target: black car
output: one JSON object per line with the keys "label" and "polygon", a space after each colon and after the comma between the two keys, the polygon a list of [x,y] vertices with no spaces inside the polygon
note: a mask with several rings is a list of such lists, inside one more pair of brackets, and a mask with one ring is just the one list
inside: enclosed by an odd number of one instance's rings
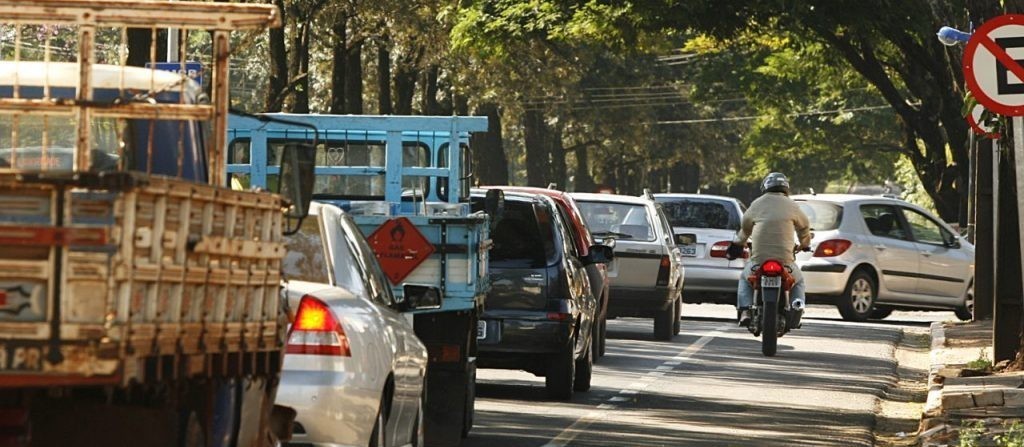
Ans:
{"label": "black car", "polygon": [[[491,284],[478,330],[478,366],[486,368],[519,369],[544,377],[547,391],[551,398],[568,399],[574,391],[589,390],[594,352],[591,348],[597,301],[592,292],[585,267],[570,238],[567,227],[551,198],[534,194],[511,193],[505,195],[504,212],[493,220],[491,235],[493,246],[490,251],[489,266]],[[474,192],[473,201],[477,207],[482,207],[483,192]],[[594,250],[607,255],[610,250],[603,246],[595,246]],[[605,260],[591,255],[591,262]]]}

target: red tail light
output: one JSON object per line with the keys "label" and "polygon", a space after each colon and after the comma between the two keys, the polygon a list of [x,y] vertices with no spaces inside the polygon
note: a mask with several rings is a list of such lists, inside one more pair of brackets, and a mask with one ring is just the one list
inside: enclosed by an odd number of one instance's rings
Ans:
{"label": "red tail light", "polygon": [[316,298],[308,295],[301,298],[289,335],[286,353],[291,354],[301,354],[339,356],[351,357],[351,353],[348,339],[344,329],[327,304]]}
{"label": "red tail light", "polygon": [[852,243],[851,241],[842,239],[834,239],[825,241],[819,244],[813,255],[815,257],[832,257],[841,255],[847,251],[851,247]]}
{"label": "red tail light", "polygon": [[[712,245],[709,250],[709,257],[716,258],[727,258],[727,251],[732,243],[731,241],[720,241]],[[748,248],[744,248],[743,255],[742,257],[745,259],[749,258],[750,254]]]}
{"label": "red tail light", "polygon": [[567,321],[572,318],[572,314],[563,312],[548,312],[546,316],[548,320],[555,321]]}
{"label": "red tail light", "polygon": [[666,286],[668,285],[671,262],[669,256],[665,255],[667,256],[662,256],[660,263],[660,267],[657,279],[656,286]]}
{"label": "red tail light", "polygon": [[773,260],[768,260],[761,265],[761,271],[763,275],[770,276],[777,276],[782,275],[784,266],[780,262]]}

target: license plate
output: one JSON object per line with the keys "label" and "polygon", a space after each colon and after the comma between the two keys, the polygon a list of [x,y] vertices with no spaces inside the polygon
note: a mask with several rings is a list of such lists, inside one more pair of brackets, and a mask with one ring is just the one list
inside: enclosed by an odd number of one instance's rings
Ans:
{"label": "license plate", "polygon": [[761,287],[781,287],[781,276],[761,276]]}
{"label": "license plate", "polygon": [[486,338],[487,332],[487,322],[483,320],[479,320],[477,323],[477,332],[476,337],[478,340]]}
{"label": "license plate", "polygon": [[697,254],[697,249],[696,245],[691,245],[687,246],[682,246],[681,248],[681,252],[682,256],[689,257],[695,257]]}

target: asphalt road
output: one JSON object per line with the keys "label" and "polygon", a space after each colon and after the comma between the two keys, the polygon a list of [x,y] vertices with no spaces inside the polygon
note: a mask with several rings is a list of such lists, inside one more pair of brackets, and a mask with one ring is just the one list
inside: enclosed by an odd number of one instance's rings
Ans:
{"label": "asphalt road", "polygon": [[932,321],[956,318],[949,312],[897,312],[883,322],[858,324],[843,322],[833,307],[811,306],[802,328],[779,339],[779,352],[775,358],[762,357],[759,339],[734,324],[735,309],[730,306],[686,305],[681,334],[670,342],[653,341],[651,319],[620,319],[609,321],[607,355],[596,364],[591,391],[577,394],[568,402],[549,401],[545,396],[543,379],[521,371],[479,370],[475,425],[464,447],[605,446],[871,446],[874,417],[882,390],[895,380],[894,350],[903,326],[926,326]]}

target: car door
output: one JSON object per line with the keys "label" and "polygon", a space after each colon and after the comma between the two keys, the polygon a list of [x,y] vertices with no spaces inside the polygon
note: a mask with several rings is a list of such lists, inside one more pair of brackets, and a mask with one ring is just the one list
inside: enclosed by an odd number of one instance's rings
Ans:
{"label": "car door", "polygon": [[881,275],[881,281],[879,285],[879,295],[885,299],[886,291],[902,294],[912,294],[917,292],[918,276],[920,272],[918,248],[917,244],[911,240],[911,234],[897,206],[890,204],[863,204],[858,207],[870,234],[869,239],[875,259],[875,264]]}
{"label": "car door", "polygon": [[[569,222],[566,221],[561,213],[552,213],[555,218],[559,237],[561,241],[560,247],[563,252],[563,259],[572,297],[582,311],[581,324],[579,330],[579,334],[592,334],[596,304],[596,300],[585,267],[580,259],[580,255],[573,243],[568,228]],[[583,348],[588,345],[587,337],[579,337],[577,352],[582,352]]]}
{"label": "car door", "polygon": [[932,217],[912,208],[903,207],[902,211],[911,229],[913,237],[919,251],[920,274],[918,282],[918,294],[955,299],[960,298],[966,288],[970,273],[970,268],[974,256],[967,251],[947,229]]}

